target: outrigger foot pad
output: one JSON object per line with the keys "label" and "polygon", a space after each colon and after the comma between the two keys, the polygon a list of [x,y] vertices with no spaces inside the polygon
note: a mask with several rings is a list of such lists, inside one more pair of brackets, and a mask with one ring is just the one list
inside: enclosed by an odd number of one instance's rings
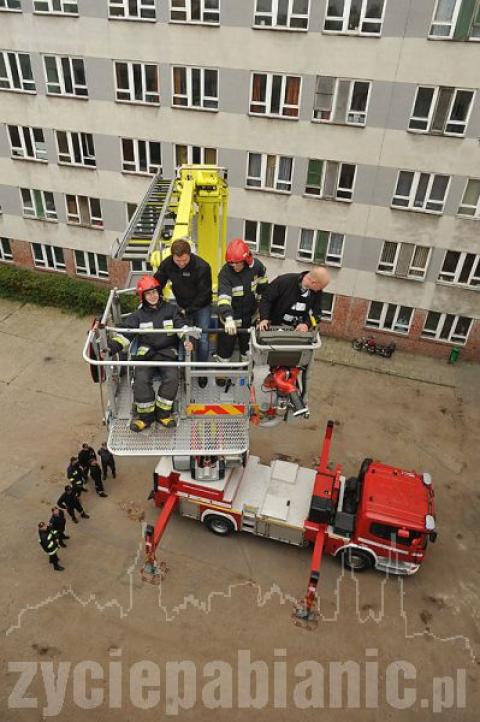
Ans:
{"label": "outrigger foot pad", "polygon": [[318,610],[306,604],[305,601],[297,603],[294,609],[291,616],[296,626],[300,627],[309,631],[311,631],[318,626],[319,616]]}
{"label": "outrigger foot pad", "polygon": [[143,567],[141,571],[141,577],[143,581],[156,585],[160,584],[163,580],[168,572],[168,568],[166,562],[162,561],[158,563],[146,562]]}

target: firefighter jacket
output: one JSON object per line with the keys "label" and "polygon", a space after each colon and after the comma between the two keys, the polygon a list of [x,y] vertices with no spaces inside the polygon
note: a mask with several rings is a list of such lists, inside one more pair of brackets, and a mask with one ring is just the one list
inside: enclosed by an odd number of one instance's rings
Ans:
{"label": "firefighter jacket", "polygon": [[59,533],[63,533],[65,529],[66,525],[65,513],[61,509],[58,515],[52,515],[49,521],[48,525],[50,529],[54,531]]}
{"label": "firefighter jacket", "polygon": [[179,307],[185,311],[187,315],[192,314],[196,311],[211,304],[212,300],[212,275],[210,265],[197,255],[191,253],[189,263],[182,269],[175,264],[171,255],[163,260],[154,276],[163,286],[170,280],[174,296]]}
{"label": "firefighter jacket", "polygon": [[78,506],[78,494],[77,489],[73,488],[69,491],[65,491],[60,497],[57,502],[57,506],[61,509],[67,509],[72,510]]}
{"label": "firefighter jacket", "polygon": [[98,451],[98,455],[99,455],[101,459],[102,465],[106,466],[110,463],[114,462],[114,458],[112,454],[107,448],[101,447]]}
{"label": "firefighter jacket", "polygon": [[47,554],[50,555],[56,554],[59,548],[58,539],[58,532],[48,529],[40,529],[39,532],[39,542],[42,547]]}
{"label": "firefighter jacket", "polygon": [[127,349],[133,339],[137,338],[138,345],[133,356],[137,360],[148,360],[160,352],[167,352],[167,355],[177,354],[178,339],[174,329],[180,329],[185,325],[176,305],[162,301],[156,308],[146,303],[142,304],[137,310],[122,320],[122,327],[137,329],[163,329],[169,331],[165,334],[143,334],[117,333],[109,340],[108,345],[111,352],[116,353]]}
{"label": "firefighter jacket", "polygon": [[245,264],[241,272],[235,272],[230,265],[226,264],[221,268],[218,279],[218,311],[223,323],[228,316],[232,316],[237,325],[245,324],[249,325],[255,316],[258,308],[258,300],[263,294],[268,284],[265,267],[262,262],[255,258],[250,266]]}
{"label": "firefighter jacket", "polygon": [[[71,464],[67,467],[67,479],[76,482],[83,483],[84,478],[82,468],[79,462]],[[87,467],[89,463],[88,458],[84,466]]]}
{"label": "firefighter jacket", "polygon": [[280,325],[295,326],[300,323],[305,323],[310,328],[314,328],[321,320],[321,309],[322,291],[311,291],[307,292],[302,290],[301,282],[306,272],[299,274],[286,274],[279,276],[271,282],[263,295],[259,305],[260,320],[269,320],[273,326]]}
{"label": "firefighter jacket", "polygon": [[97,457],[93,448],[89,446],[87,449],[81,449],[78,454],[78,461],[80,465],[83,469],[88,468],[91,459]]}
{"label": "firefighter jacket", "polygon": [[93,480],[96,484],[100,484],[102,480],[102,472],[100,467],[97,463],[97,465],[92,465],[90,468],[90,475]]}

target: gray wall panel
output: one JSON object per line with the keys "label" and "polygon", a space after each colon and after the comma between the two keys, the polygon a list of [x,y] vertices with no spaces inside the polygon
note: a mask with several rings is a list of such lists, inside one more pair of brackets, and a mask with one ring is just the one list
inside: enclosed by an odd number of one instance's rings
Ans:
{"label": "gray wall panel", "polygon": [[[410,0],[386,0],[386,4],[384,20],[382,31],[382,37],[403,37],[405,33],[411,4]],[[418,0],[414,0],[414,4],[418,4]]]}
{"label": "gray wall panel", "polygon": [[172,104],[172,71],[172,66],[168,64],[162,63],[159,66],[160,97],[160,105],[163,107],[170,107]]}
{"label": "gray wall panel", "polygon": [[449,215],[456,215],[464,192],[466,181],[465,177],[452,176],[450,182],[444,209],[444,214]]}
{"label": "gray wall panel", "polygon": [[[0,185],[0,204],[4,214],[18,215],[22,216],[22,204],[19,189],[9,185]],[[0,216],[0,230],[1,228],[1,220],[2,216]]]}
{"label": "gray wall panel", "polygon": [[24,13],[32,13],[33,11],[33,0],[22,0],[22,9]]}
{"label": "gray wall panel", "polygon": [[56,141],[55,134],[53,130],[48,128],[44,128],[44,135],[45,141],[47,148],[47,156],[49,163],[58,163],[58,154]]}
{"label": "gray wall panel", "polygon": [[307,175],[308,163],[308,159],[304,158],[294,157],[294,163],[292,185],[292,194],[304,195],[305,190],[306,181]]}
{"label": "gray wall panel", "polygon": [[321,32],[323,25],[324,21],[326,4],[326,0],[310,0],[309,27],[309,32]]}
{"label": "gray wall panel", "polygon": [[302,75],[302,82],[301,99],[300,110],[300,120],[307,121],[311,121],[313,112],[313,102],[315,90],[315,85],[316,75]]}
{"label": "gray wall panel", "polygon": [[94,137],[95,152],[97,165],[98,169],[121,172],[122,168],[120,139],[117,137],[105,135],[100,135],[96,134]]}
{"label": "gray wall panel", "polygon": [[253,23],[253,16],[255,0],[221,0],[220,3],[221,8],[220,19],[221,25],[244,27],[250,27]]}
{"label": "gray wall panel", "polygon": [[346,235],[344,245],[344,249],[342,267],[351,268],[361,271],[370,271],[375,272],[383,243],[383,240],[351,235]]}
{"label": "gray wall panel", "polygon": [[44,67],[43,58],[39,53],[30,53],[31,63],[33,73],[35,81],[36,90],[37,94],[42,95],[46,95],[46,84]]}
{"label": "gray wall panel", "polygon": [[393,189],[393,182],[392,178],[396,177],[394,170],[373,166],[357,165],[355,184],[353,197],[353,201],[364,204],[372,204],[386,206],[390,205]]}
{"label": "gray wall panel", "polygon": [[104,0],[103,2],[99,2],[99,0],[78,0],[79,12],[80,16],[102,18],[108,18],[108,0]]}
{"label": "gray wall panel", "polygon": [[[127,222],[125,204],[121,202],[108,199],[101,199],[102,211],[105,227],[110,230],[121,232],[126,228]],[[139,200],[132,198],[132,203]]]}
{"label": "gray wall panel", "polygon": [[246,70],[238,70],[224,69],[220,68],[219,73],[219,110],[231,113],[235,113],[244,114],[248,113],[249,107],[250,81],[250,72]]}
{"label": "gray wall panel", "polygon": [[0,156],[5,157],[10,157],[11,151],[9,140],[8,132],[6,124],[2,123],[0,126]]}
{"label": "gray wall panel", "polygon": [[105,58],[95,58],[89,57],[85,59],[85,66],[88,88],[89,100],[105,100],[112,101],[115,99],[114,86],[114,66],[112,60]]}
{"label": "gray wall panel", "polygon": [[[54,192],[54,201],[56,209],[57,214],[58,222],[65,224],[67,220],[66,209],[66,204],[65,195],[62,193]],[[68,246],[68,243],[64,244]]]}
{"label": "gray wall panel", "polygon": [[[405,35],[407,37],[427,38],[430,29],[434,6],[435,6],[435,0],[423,0],[420,2],[417,0],[410,0],[408,11],[408,20]],[[398,0],[394,0],[398,5]]]}
{"label": "gray wall panel", "polygon": [[432,248],[429,266],[427,272],[425,281],[430,282],[436,282],[438,278],[439,273],[443,264],[445,253],[445,249],[436,248]]}
{"label": "gray wall panel", "polygon": [[407,130],[409,120],[412,110],[417,86],[413,84],[398,83],[393,85],[388,83],[391,92],[393,86],[393,91],[390,95],[386,90],[383,98],[383,102],[388,109],[387,117],[385,127],[392,129]]}
{"label": "gray wall panel", "polygon": [[243,188],[245,185],[247,161],[247,153],[243,151],[238,151],[230,149],[222,149],[219,155],[219,161],[220,165],[228,168],[228,182],[231,187]]}
{"label": "gray wall panel", "polygon": [[[473,105],[471,112],[470,118],[467,126],[466,133],[466,137],[473,138],[480,138],[480,92],[478,89],[474,98]],[[479,166],[480,164],[480,156],[479,158]]]}

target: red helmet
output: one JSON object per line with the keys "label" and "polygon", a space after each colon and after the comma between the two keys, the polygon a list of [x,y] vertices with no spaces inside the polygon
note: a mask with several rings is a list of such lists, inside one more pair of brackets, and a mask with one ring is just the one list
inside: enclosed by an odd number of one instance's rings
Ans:
{"label": "red helmet", "polygon": [[153,289],[157,289],[160,293],[161,289],[161,285],[157,279],[152,276],[147,275],[143,275],[138,281],[136,287],[140,302],[141,304],[143,301],[143,296],[145,292]]}
{"label": "red helmet", "polygon": [[245,241],[239,238],[235,238],[229,243],[226,250],[225,259],[227,263],[236,263],[243,262],[249,265],[253,262],[253,255],[249,247]]}

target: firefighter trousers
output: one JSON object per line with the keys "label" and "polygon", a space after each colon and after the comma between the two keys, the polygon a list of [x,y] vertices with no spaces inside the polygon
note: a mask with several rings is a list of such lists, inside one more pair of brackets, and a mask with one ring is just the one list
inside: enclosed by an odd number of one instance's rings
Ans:
{"label": "firefighter trousers", "polygon": [[[220,333],[218,336],[217,353],[218,356],[225,360],[230,360],[235,347],[236,339],[238,339],[239,350],[242,356],[246,355],[249,349],[249,335],[245,333],[234,335],[229,335],[225,333]],[[248,329],[252,324],[250,319],[242,319],[241,326],[237,325],[237,329]]]}
{"label": "firefighter trousers", "polygon": [[[136,412],[138,417],[147,422],[153,422],[155,418],[164,418],[170,415],[174,400],[177,394],[179,382],[178,368],[174,366],[155,367],[151,366],[142,367],[138,365],[135,369],[135,376],[133,392]],[[158,352],[149,360],[166,361],[177,359],[172,353],[173,349],[167,349],[165,353]],[[157,376],[161,377],[160,383],[156,396],[153,387],[153,379]]]}

